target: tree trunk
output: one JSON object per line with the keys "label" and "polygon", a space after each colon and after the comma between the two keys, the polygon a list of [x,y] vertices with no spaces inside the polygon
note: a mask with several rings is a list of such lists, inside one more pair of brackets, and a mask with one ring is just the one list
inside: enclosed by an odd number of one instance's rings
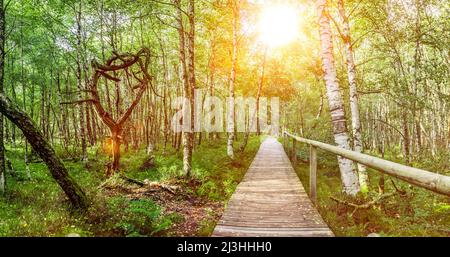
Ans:
{"label": "tree trunk", "polygon": [[243,153],[248,143],[248,140],[250,135],[250,131],[252,127],[251,122],[253,121],[253,117],[249,117],[251,116],[255,114],[255,113],[252,114],[250,109],[249,107],[248,113],[246,109],[245,111],[246,115],[245,126],[246,124],[246,131],[244,137],[243,135],[243,140],[240,147],[239,148],[239,152],[242,153]]}
{"label": "tree trunk", "polygon": [[[352,123],[353,140],[354,151],[361,153],[363,150],[362,143],[361,126],[359,108],[357,88],[356,77],[356,69],[353,54],[352,42],[350,32],[350,27],[348,18],[345,11],[344,4],[343,0],[338,0],[338,6],[339,12],[342,22],[343,27],[342,34],[342,38],[344,42],[345,48],[347,68],[348,79],[349,83],[350,99],[350,104]],[[359,179],[360,187],[362,192],[368,192],[368,176],[365,165],[359,164],[357,164]]]}
{"label": "tree trunk", "polygon": [[[185,48],[186,50],[185,41],[185,31],[183,21],[183,13],[181,10],[181,0],[174,0],[178,15],[177,20],[178,24],[179,44],[179,57],[181,65],[182,71],[182,79],[183,85],[182,89],[183,93],[183,98],[190,101],[191,95],[191,91],[187,72],[186,57]],[[183,171],[186,176],[190,176],[191,170],[191,161],[192,159],[190,147],[191,147],[190,141],[191,137],[190,134],[193,132],[189,131],[182,131],[183,156]],[[183,99],[183,110],[187,109],[186,102]],[[183,123],[187,121],[184,119]]]}
{"label": "tree trunk", "polygon": [[[26,111],[26,89],[24,75],[24,55],[23,34],[23,20],[21,20],[20,40],[21,50],[21,77],[23,105],[23,110]],[[29,166],[28,146],[28,142],[26,138],[24,139],[25,143],[24,155],[25,171],[26,173],[28,178],[31,178],[31,174]],[[34,85],[33,83],[32,90],[31,112],[31,119],[33,119],[34,94]]]}
{"label": "tree trunk", "polygon": [[[188,41],[187,39],[188,45],[188,75],[190,95],[189,99],[190,105],[190,119],[191,131],[189,134],[189,144],[188,151],[189,149],[188,161],[191,165],[192,161],[192,157],[195,140],[194,123],[194,114],[195,110],[194,105],[195,107],[194,96],[196,87],[195,66],[195,0],[188,0],[188,14],[189,26]],[[189,167],[189,173],[186,173],[187,176],[190,176],[191,171]]]}
{"label": "tree trunk", "polygon": [[[319,28],[321,44],[321,50],[322,66],[324,73],[324,77],[327,90],[327,94],[331,115],[334,138],[337,145],[342,148],[350,150],[349,137],[348,139],[344,106],[339,87],[334,60],[333,53],[332,37],[329,17],[327,11],[327,0],[317,0],[317,6],[319,18]],[[338,161],[340,169],[344,192],[351,195],[356,195],[360,190],[358,178],[357,174],[353,168],[353,161],[339,157],[338,156]]]}
{"label": "tree trunk", "polygon": [[69,174],[61,160],[57,157],[55,152],[48,142],[47,142],[30,117],[22,111],[13,103],[2,94],[0,94],[0,112],[13,122],[16,126],[20,128],[33,148],[46,164],[49,169],[52,176],[64,191],[74,207],[84,209],[88,205],[86,196],[84,192]]}
{"label": "tree trunk", "polygon": [[[83,96],[82,91],[83,93],[82,76],[82,42],[81,11],[82,6],[80,0],[78,9],[79,8],[76,12],[77,34],[77,47],[76,51],[77,59],[77,68],[76,66],[77,74],[76,72],[77,80],[77,86],[79,91],[78,94],[78,100],[83,101]],[[84,162],[88,162],[87,151],[87,147],[85,127],[85,115],[84,104],[81,102],[79,104],[79,114],[80,132],[82,152],[82,156],[81,160]]]}
{"label": "tree trunk", "polygon": [[262,65],[261,69],[261,73],[260,77],[258,81],[258,87],[256,99],[256,123],[257,121],[256,127],[257,131],[257,135],[260,135],[260,125],[259,121],[260,113],[259,114],[260,106],[260,100],[262,92],[264,81],[265,70],[265,66],[267,54],[267,47],[265,47],[264,52]]}
{"label": "tree trunk", "polygon": [[244,152],[246,146],[250,135],[250,131],[253,127],[254,116],[256,116],[256,131],[257,135],[260,135],[259,113],[260,101],[260,96],[261,98],[264,83],[265,69],[266,60],[267,56],[267,46],[264,50],[260,76],[258,82],[258,86],[256,98],[256,110],[252,113],[249,107],[248,117],[248,121],[247,130],[244,136],[243,141],[241,145],[239,150],[240,152]]}
{"label": "tree trunk", "polygon": [[90,109],[91,103],[86,103],[85,106],[86,127],[87,134],[87,138],[89,141],[90,146],[92,146],[96,143],[94,143],[92,128],[92,122],[91,124],[92,119],[90,113]]}
{"label": "tree trunk", "polygon": [[[121,140],[120,133],[121,135],[120,129],[116,128],[114,130],[113,128],[111,132],[112,154],[113,160],[111,168],[112,168],[112,171],[116,171],[119,170],[120,164],[120,148]],[[107,176],[110,176],[112,174],[107,174]]]}
{"label": "tree trunk", "polygon": [[[17,95],[15,89],[16,86],[14,76],[13,78],[14,70],[14,58],[12,55],[11,60],[11,89],[13,100],[16,104],[17,102]],[[15,147],[16,139],[16,134],[15,125],[11,123],[11,139],[12,147]]]}
{"label": "tree trunk", "polygon": [[[5,26],[6,20],[3,0],[0,0],[0,94],[4,95],[4,75],[5,53],[5,39],[6,41]],[[6,161],[5,157],[4,136],[4,120],[3,115],[0,114],[0,193],[4,193],[6,189]]]}
{"label": "tree trunk", "polygon": [[402,111],[402,116],[403,136],[403,154],[405,163],[408,165],[410,164],[410,134],[408,124],[408,114],[406,110]]}
{"label": "tree trunk", "polygon": [[230,79],[229,88],[229,106],[227,122],[228,123],[227,130],[228,134],[227,147],[227,155],[232,159],[234,158],[234,154],[233,145],[235,137],[235,121],[234,123],[235,115],[235,87],[237,59],[237,47],[238,49],[237,42],[238,25],[239,17],[239,0],[235,0],[231,2],[232,6],[233,18],[233,27],[232,58]]}

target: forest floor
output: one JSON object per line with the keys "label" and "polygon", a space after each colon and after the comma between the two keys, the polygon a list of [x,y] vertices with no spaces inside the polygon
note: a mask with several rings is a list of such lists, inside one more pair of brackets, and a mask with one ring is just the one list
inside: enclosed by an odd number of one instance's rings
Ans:
{"label": "forest floor", "polygon": [[[341,185],[339,171],[335,155],[330,154],[319,150],[318,155],[317,187],[318,209],[325,221],[337,236],[367,236],[373,232],[381,236],[450,236],[450,198],[436,194],[420,188],[415,187],[371,169],[368,170],[370,180],[369,193],[365,195],[359,195],[353,199],[349,199],[341,193]],[[440,156],[430,157],[415,161],[412,166],[443,174],[450,175],[450,167],[448,161],[450,157],[450,153],[445,153]],[[299,160],[296,170],[307,192],[309,192],[309,152],[307,148],[303,147],[296,152]],[[372,201],[380,196],[380,178],[384,183],[384,195],[394,194],[366,207],[356,210],[351,206],[335,201],[331,197],[350,203],[362,205]],[[385,158],[402,164],[401,155],[388,154]]]}
{"label": "forest floor", "polygon": [[[6,195],[0,197],[0,236],[65,236],[71,234],[83,236],[210,236],[223,211],[225,204],[241,180],[259,148],[262,138],[252,136],[244,153],[239,153],[233,162],[226,155],[226,145],[225,138],[204,143],[195,149],[193,157],[193,170],[191,178],[187,179],[181,175],[182,163],[182,154],[169,148],[164,156],[161,149],[155,151],[152,157],[147,156],[144,149],[123,152],[122,163],[122,173],[106,178],[104,173],[105,165],[109,160],[101,151],[100,147],[92,147],[89,153],[90,161],[86,164],[73,160],[68,152],[58,149],[58,153],[65,162],[66,167],[87,193],[92,205],[86,213],[78,213],[71,210],[64,195],[49,173],[45,165],[36,158],[30,165],[32,179],[26,178],[23,157],[23,146],[8,147],[7,157],[11,160],[15,172],[7,175],[8,187]],[[382,174],[369,169],[370,183],[370,192],[355,199],[348,199],[342,194],[338,168],[335,156],[319,150],[318,159],[318,209],[324,219],[337,236],[366,236],[371,233],[376,233],[382,236],[450,236],[450,201],[448,197],[441,196],[409,185],[384,175],[384,193],[394,192],[393,196],[384,199],[364,209],[356,210],[352,207],[336,202],[330,196],[357,204],[364,204],[378,196]],[[449,159],[448,153],[432,158],[426,158],[414,161],[413,166],[444,174],[450,174]],[[299,160],[296,170],[306,190],[309,191],[309,177],[308,150],[302,146],[297,152]],[[389,154],[387,158],[401,163],[400,156]],[[235,146],[241,145],[239,140]]]}
{"label": "forest floor", "polygon": [[[109,160],[101,151],[101,147],[91,147],[89,154],[89,162],[85,164],[71,159],[71,154],[60,149],[57,150],[71,174],[87,193],[91,203],[89,210],[84,213],[77,213],[70,209],[64,195],[49,173],[45,165],[38,160],[34,160],[30,165],[32,179],[28,179],[25,174],[25,165],[23,161],[23,146],[8,147],[7,157],[11,160],[15,172],[8,174],[7,178],[8,186],[7,192],[0,200],[0,236],[65,236],[70,234],[84,236],[209,236],[222,213],[225,204],[246,172],[260,145],[261,138],[251,137],[244,153],[237,153],[235,160],[230,160],[226,154],[226,142],[224,138],[203,143],[195,149],[193,156],[193,165],[192,176],[187,179],[181,175],[182,165],[182,154],[169,148],[164,156],[161,149],[155,151],[152,157],[147,156],[144,149],[127,151],[123,153],[121,160],[122,173],[106,178],[104,173],[105,165]],[[234,145],[240,146],[239,139]]]}

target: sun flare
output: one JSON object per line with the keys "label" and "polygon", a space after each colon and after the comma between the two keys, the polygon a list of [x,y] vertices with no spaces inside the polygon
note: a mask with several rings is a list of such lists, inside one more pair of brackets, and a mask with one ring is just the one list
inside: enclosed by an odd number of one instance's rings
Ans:
{"label": "sun flare", "polygon": [[266,44],[270,47],[276,47],[284,45],[289,43],[293,41],[297,38],[298,34],[298,16],[294,8],[289,6],[271,6],[273,7],[268,7],[262,11],[259,21],[258,27],[260,40]]}

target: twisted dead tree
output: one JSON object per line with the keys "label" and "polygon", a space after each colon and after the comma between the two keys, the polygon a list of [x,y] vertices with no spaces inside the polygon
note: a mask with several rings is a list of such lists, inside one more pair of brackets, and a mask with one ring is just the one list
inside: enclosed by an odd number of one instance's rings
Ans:
{"label": "twisted dead tree", "polygon": [[[150,49],[143,48],[135,54],[126,53],[120,54],[113,52],[112,56],[107,60],[105,64],[100,64],[96,61],[92,61],[93,74],[89,86],[88,91],[92,98],[87,100],[92,102],[99,116],[103,122],[110,130],[111,148],[113,160],[108,166],[107,171],[108,177],[113,172],[119,170],[120,150],[121,141],[124,125],[139,102],[145,91],[150,86],[155,94],[157,94],[152,84],[152,77],[148,72],[148,66],[151,58]],[[119,84],[123,79],[123,85],[127,85],[134,94],[134,99],[124,112],[114,119],[113,114],[106,111],[101,102],[98,87],[99,82],[102,77]]]}

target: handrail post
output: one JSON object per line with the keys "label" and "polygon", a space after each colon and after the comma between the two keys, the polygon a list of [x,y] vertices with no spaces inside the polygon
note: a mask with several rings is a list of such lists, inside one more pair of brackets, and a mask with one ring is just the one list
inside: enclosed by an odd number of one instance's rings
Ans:
{"label": "handrail post", "polygon": [[317,180],[316,175],[317,177],[317,154],[316,147],[312,145],[310,145],[310,193],[310,197],[314,205],[318,204],[317,203],[317,199],[316,190]]}
{"label": "handrail post", "polygon": [[294,138],[291,139],[293,140],[292,153],[293,154],[292,161],[295,168],[297,161],[296,141],[296,139]]}

